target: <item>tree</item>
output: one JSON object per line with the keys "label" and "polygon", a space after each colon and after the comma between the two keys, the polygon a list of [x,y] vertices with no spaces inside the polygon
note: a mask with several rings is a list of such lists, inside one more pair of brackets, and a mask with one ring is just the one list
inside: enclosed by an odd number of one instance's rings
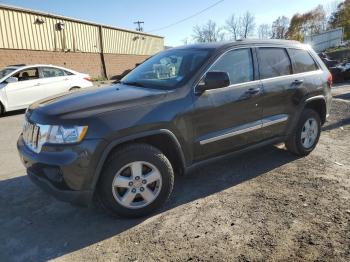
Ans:
{"label": "tree", "polygon": [[321,4],[314,9],[306,13],[302,14],[296,14],[292,17],[290,25],[287,34],[288,38],[300,41],[303,41],[305,35],[317,34],[326,29],[325,25],[326,15],[325,10]]}
{"label": "tree", "polygon": [[269,24],[261,24],[258,28],[258,35],[259,39],[267,39],[271,38],[272,34],[271,27]]}
{"label": "tree", "polygon": [[227,21],[226,19],[226,24],[225,28],[230,34],[232,39],[237,40],[241,38],[241,21],[240,17],[236,17],[233,13],[230,18]]}
{"label": "tree", "polygon": [[344,33],[344,39],[348,40],[349,38],[350,40],[350,0],[345,0],[345,1],[339,4],[336,11],[333,13],[330,19],[329,24],[332,28],[343,27]]}
{"label": "tree", "polygon": [[195,42],[214,42],[223,41],[224,39],[225,34],[222,32],[221,28],[219,28],[215,22],[211,20],[210,19],[207,23],[201,26],[200,25],[196,25],[193,29],[193,33],[192,37]]}
{"label": "tree", "polygon": [[254,33],[255,27],[255,16],[253,15],[248,11],[240,17],[241,31],[241,37],[245,39],[246,38]]}
{"label": "tree", "polygon": [[289,18],[288,18],[284,16],[280,16],[273,22],[272,27],[272,38],[277,39],[286,39],[286,34],[288,30],[290,22]]}

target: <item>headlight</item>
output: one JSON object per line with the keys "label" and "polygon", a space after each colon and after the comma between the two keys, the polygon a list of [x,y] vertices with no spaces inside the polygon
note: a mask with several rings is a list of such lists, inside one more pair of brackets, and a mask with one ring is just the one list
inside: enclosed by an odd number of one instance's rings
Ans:
{"label": "headlight", "polygon": [[86,126],[69,126],[71,127],[65,126],[58,126],[54,125],[56,126],[51,126],[51,129],[47,137],[47,143],[64,144],[75,143],[79,142],[83,140],[86,134],[88,127]]}

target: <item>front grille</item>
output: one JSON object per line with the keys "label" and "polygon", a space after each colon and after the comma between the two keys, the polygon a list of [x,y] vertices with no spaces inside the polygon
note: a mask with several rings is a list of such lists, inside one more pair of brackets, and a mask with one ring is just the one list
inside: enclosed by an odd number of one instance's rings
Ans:
{"label": "front grille", "polygon": [[38,143],[40,135],[40,127],[34,124],[27,121],[25,121],[23,129],[23,139],[26,145],[34,151],[37,152],[37,151],[39,148],[39,147]]}

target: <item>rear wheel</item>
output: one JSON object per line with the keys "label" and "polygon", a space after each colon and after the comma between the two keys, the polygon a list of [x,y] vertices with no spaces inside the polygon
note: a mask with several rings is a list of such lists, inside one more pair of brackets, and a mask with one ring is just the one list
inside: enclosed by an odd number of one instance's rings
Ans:
{"label": "rear wheel", "polygon": [[156,148],[152,146],[143,144],[134,144],[125,147],[113,153],[109,158],[106,164],[97,187],[97,195],[103,208],[111,215],[117,215],[127,217],[138,217],[147,215],[159,208],[169,197],[173,189],[174,177],[172,166],[166,156]]}
{"label": "rear wheel", "polygon": [[285,143],[286,146],[289,151],[298,156],[305,156],[312,152],[316,146],[318,142],[320,136],[321,128],[321,121],[318,113],[311,109],[305,109],[302,113],[299,121],[293,135],[291,135]]}

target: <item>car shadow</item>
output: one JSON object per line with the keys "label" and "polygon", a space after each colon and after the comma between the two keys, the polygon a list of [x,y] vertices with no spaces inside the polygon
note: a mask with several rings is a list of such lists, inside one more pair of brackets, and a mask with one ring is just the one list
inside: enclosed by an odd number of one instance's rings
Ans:
{"label": "car shadow", "polygon": [[7,112],[5,112],[4,115],[0,116],[0,118],[9,117],[9,116],[13,116],[21,114],[24,114],[25,113],[25,109],[20,109],[22,110],[18,110]]}
{"label": "car shadow", "polygon": [[186,175],[176,177],[174,192],[170,200],[163,209],[147,218],[134,219],[110,218],[97,208],[80,208],[58,201],[44,193],[31,183],[26,176],[22,176],[5,180],[0,182],[0,219],[2,240],[0,244],[0,261],[22,261],[26,260],[45,261],[56,258],[89,246],[122,233],[148,219],[190,202],[212,195],[264,174],[287,163],[294,161],[296,157],[284,150],[274,146],[269,146],[233,157],[228,157],[196,167]]}

